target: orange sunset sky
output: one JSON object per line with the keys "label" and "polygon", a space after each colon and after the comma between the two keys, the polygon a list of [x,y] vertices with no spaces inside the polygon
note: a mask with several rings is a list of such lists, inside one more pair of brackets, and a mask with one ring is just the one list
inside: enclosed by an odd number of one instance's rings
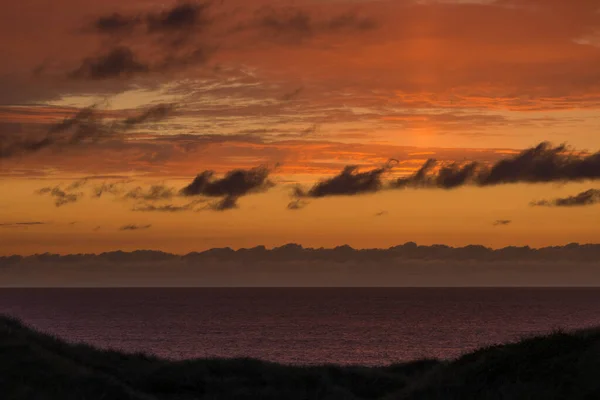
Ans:
{"label": "orange sunset sky", "polygon": [[[180,253],[216,247],[278,246],[292,241],[309,247],[386,247],[410,241],[427,244],[506,246],[513,245],[546,246],[600,241],[600,158],[600,3],[596,0],[282,0],[183,2],[144,0],[19,0],[5,3],[0,19],[0,254],[69,253],[154,249]],[[466,173],[465,165],[477,170],[455,185],[440,184],[444,168]],[[482,178],[504,161],[513,160],[507,177],[494,182]],[[424,180],[414,178],[429,158],[437,161]],[[526,152],[547,141],[529,159]],[[410,185],[393,184],[404,177]]]}

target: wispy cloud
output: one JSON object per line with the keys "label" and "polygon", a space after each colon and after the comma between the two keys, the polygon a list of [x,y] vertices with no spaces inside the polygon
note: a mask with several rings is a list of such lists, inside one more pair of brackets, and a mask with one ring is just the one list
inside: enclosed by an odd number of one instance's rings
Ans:
{"label": "wispy cloud", "polygon": [[587,206],[596,204],[600,203],[600,189],[590,189],[575,195],[562,198],[558,198],[550,200],[543,200],[535,201],[530,203],[531,206],[562,207],[574,207]]}
{"label": "wispy cloud", "polygon": [[512,223],[512,220],[502,219],[501,219],[493,222],[493,225],[496,226],[504,226],[508,225]]}
{"label": "wispy cloud", "polygon": [[146,203],[134,206],[132,211],[141,212],[151,212],[174,213],[188,211],[193,210],[195,206],[205,201],[203,200],[197,200],[195,201],[180,205],[174,204],[170,204],[158,205]]}
{"label": "wispy cloud", "polygon": [[302,209],[308,205],[308,202],[304,200],[300,199],[295,199],[288,203],[287,208],[287,209],[292,210],[298,210]]}
{"label": "wispy cloud", "polygon": [[56,207],[60,207],[69,204],[77,202],[84,194],[80,192],[72,192],[67,189],[63,189],[59,186],[54,187],[46,187],[39,189],[36,193],[40,195],[47,195],[51,196],[54,200]]}
{"label": "wispy cloud", "polygon": [[127,192],[124,196],[125,199],[142,200],[147,201],[151,201],[168,200],[174,197],[176,193],[174,188],[168,187],[164,185],[153,185],[146,189],[139,186]]}
{"label": "wispy cloud", "polygon": [[290,101],[295,99],[301,94],[304,89],[302,86],[282,95],[281,100],[284,101]]}
{"label": "wispy cloud", "polygon": [[125,225],[120,227],[119,230],[122,231],[126,231],[145,230],[150,228],[153,226],[150,224],[144,225],[128,224],[130,225]]}
{"label": "wispy cloud", "polygon": [[171,116],[175,108],[175,104],[166,104],[162,103],[154,106],[149,107],[141,112],[140,114],[127,118],[123,122],[123,126],[130,128],[144,123],[161,121]]}
{"label": "wispy cloud", "polygon": [[6,227],[21,228],[25,228],[34,226],[38,226],[48,224],[45,222],[33,221],[35,222],[22,222],[4,223],[0,223],[0,227]]}

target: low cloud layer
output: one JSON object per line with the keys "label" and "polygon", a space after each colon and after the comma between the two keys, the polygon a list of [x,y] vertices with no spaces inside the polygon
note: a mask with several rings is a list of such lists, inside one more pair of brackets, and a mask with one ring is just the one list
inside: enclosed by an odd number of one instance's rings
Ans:
{"label": "low cloud layer", "polygon": [[215,287],[238,286],[318,286],[322,287],[349,286],[433,287],[466,286],[586,286],[600,284],[600,276],[597,265],[600,254],[600,245],[586,245],[574,243],[568,245],[535,249],[528,247],[508,247],[496,250],[476,245],[455,248],[443,245],[420,246],[413,242],[385,249],[354,249],[348,245],[334,248],[305,248],[294,243],[271,249],[260,246],[235,250],[230,248],[219,248],[179,255],[157,251],[111,252],[99,254],[78,254],[62,255],[45,253],[24,257],[18,256],[0,257],[1,286],[72,286],[76,287],[121,286],[211,286]]}
{"label": "low cloud layer", "polygon": [[590,189],[575,195],[562,198],[558,198],[550,200],[545,200],[535,201],[531,203],[531,206],[559,207],[574,207],[587,206],[596,204],[600,204],[600,189]]}

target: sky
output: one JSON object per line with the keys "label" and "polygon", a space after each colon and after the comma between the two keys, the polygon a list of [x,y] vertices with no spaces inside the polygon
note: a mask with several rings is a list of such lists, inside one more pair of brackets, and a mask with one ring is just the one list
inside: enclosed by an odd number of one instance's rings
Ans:
{"label": "sky", "polygon": [[23,0],[4,4],[0,19],[0,190],[0,255],[45,253],[95,253],[113,250],[157,249],[178,254],[216,247],[278,246],[292,242],[313,248],[347,244],[357,248],[383,248],[411,241],[427,245],[543,246],[599,242],[600,158],[600,6],[596,0],[293,0],[217,0],[208,2],[52,0]]}

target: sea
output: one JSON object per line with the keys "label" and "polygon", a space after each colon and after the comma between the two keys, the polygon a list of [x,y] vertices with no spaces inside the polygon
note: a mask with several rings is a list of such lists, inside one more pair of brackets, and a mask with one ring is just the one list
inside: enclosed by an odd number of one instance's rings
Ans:
{"label": "sea", "polygon": [[425,358],[452,359],[477,348],[559,330],[570,330],[600,326],[600,288],[120,288],[84,289],[0,289],[0,313],[17,317],[29,325],[72,342],[83,342],[101,347],[133,352],[145,352],[171,359],[206,357],[249,357],[289,364],[304,365],[330,363],[342,364],[383,365]]}

